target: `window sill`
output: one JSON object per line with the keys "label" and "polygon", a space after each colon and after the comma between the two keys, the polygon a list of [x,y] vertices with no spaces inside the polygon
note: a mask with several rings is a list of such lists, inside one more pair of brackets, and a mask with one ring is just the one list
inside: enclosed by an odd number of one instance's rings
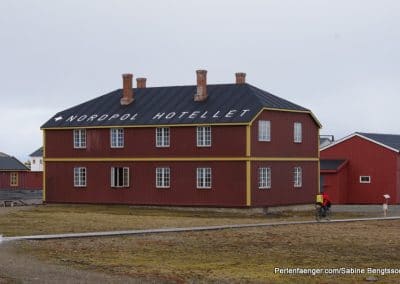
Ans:
{"label": "window sill", "polygon": [[195,189],[202,190],[210,190],[213,188],[211,187],[198,187]]}

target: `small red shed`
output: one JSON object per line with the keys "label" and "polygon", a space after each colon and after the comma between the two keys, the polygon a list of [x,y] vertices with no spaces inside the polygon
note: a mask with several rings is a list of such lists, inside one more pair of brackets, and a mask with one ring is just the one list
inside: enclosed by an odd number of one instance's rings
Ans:
{"label": "small red shed", "polygon": [[383,134],[363,133],[356,132],[322,148],[320,153],[321,161],[320,159],[321,191],[327,192],[330,196],[333,202],[339,204],[381,204],[384,200],[383,194],[390,194],[389,204],[400,204],[400,135]]}
{"label": "small red shed", "polygon": [[0,190],[19,189],[42,189],[42,172],[32,172],[22,163],[17,159],[4,153],[0,153]]}

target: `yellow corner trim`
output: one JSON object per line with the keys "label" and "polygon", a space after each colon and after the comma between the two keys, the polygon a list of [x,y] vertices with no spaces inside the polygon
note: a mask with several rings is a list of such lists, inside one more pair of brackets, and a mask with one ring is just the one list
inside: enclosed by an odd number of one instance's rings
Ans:
{"label": "yellow corner trim", "polygon": [[250,161],[246,161],[246,206],[251,206],[251,163]]}
{"label": "yellow corner trim", "polygon": [[42,179],[43,177],[42,186],[42,201],[45,202],[46,200],[46,164],[45,160],[46,156],[46,140],[45,131],[43,128],[43,170]]}
{"label": "yellow corner trim", "polygon": [[246,156],[249,157],[251,156],[251,127],[252,126],[248,125],[246,127]]}

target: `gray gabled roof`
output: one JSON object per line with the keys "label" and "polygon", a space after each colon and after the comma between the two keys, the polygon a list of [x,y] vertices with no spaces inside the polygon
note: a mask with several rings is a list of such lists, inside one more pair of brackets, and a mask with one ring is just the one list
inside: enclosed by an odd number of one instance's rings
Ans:
{"label": "gray gabled roof", "polygon": [[388,147],[395,149],[400,152],[400,135],[394,134],[387,134],[369,133],[357,132],[355,133],[365,137],[366,137],[379,143],[387,146]]}
{"label": "gray gabled roof", "polygon": [[31,157],[43,157],[43,147],[41,147],[29,155]]}
{"label": "gray gabled roof", "polygon": [[0,153],[0,171],[28,171],[29,169],[22,163],[17,159],[16,158],[3,153]]}
{"label": "gray gabled roof", "polygon": [[195,102],[193,98],[196,92],[196,86],[151,87],[147,88],[134,89],[135,101],[127,106],[123,106],[119,103],[122,96],[122,90],[120,89],[60,112],[56,114],[41,127],[45,129],[50,128],[112,126],[143,125],[203,124],[228,123],[248,123],[264,108],[268,108],[308,112],[319,126],[319,123],[309,110],[298,105],[259,89],[249,84],[219,84],[217,85],[207,85],[208,99],[202,102]]}
{"label": "gray gabled roof", "polygon": [[349,135],[336,141],[321,148],[321,151],[328,149],[335,146],[336,145],[348,140],[356,136],[357,137],[361,138],[398,153],[400,153],[400,135],[394,134],[384,134],[372,133],[356,132],[354,133]]}

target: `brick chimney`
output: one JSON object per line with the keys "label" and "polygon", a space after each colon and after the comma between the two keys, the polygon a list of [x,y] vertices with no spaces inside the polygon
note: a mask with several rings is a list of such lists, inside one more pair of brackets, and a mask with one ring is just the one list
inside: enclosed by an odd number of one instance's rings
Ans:
{"label": "brick chimney", "polygon": [[137,83],[137,88],[146,88],[146,80],[148,79],[144,78],[138,78],[136,79]]}
{"label": "brick chimney", "polygon": [[194,101],[205,101],[207,98],[207,70],[196,70],[197,80],[197,92],[194,97]]}
{"label": "brick chimney", "polygon": [[238,72],[239,73],[235,73],[236,79],[236,84],[245,84],[246,82],[245,77],[246,79],[246,73]]}
{"label": "brick chimney", "polygon": [[131,74],[122,74],[123,80],[123,94],[121,99],[120,102],[121,105],[128,105],[134,101],[134,95],[132,87],[132,81],[133,75]]}

